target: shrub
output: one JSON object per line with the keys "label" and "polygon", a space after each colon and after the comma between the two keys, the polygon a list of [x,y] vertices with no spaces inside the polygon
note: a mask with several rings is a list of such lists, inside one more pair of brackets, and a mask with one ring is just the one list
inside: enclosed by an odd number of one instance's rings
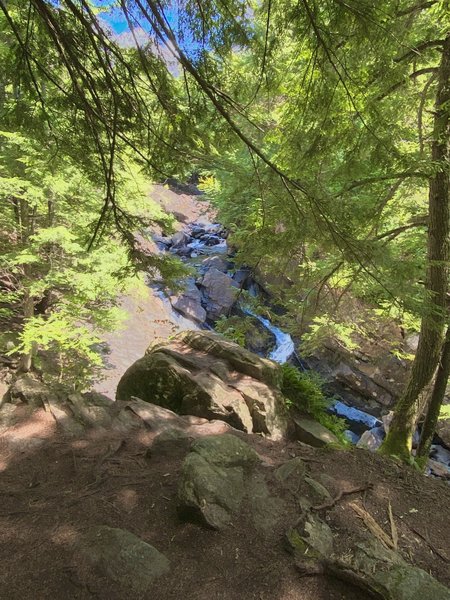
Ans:
{"label": "shrub", "polygon": [[342,444],[348,445],[348,441],[344,434],[346,428],[346,424],[344,420],[328,413],[327,410],[331,405],[332,399],[325,396],[323,389],[323,381],[319,374],[313,371],[301,372],[293,366],[286,363],[282,365],[283,376],[281,389],[286,401],[288,408],[292,409],[296,409],[311,416],[320,423],[334,433]]}

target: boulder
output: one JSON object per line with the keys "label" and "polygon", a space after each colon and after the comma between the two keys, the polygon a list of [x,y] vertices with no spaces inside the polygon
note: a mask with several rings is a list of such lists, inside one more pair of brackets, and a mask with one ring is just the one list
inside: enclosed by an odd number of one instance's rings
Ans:
{"label": "boulder", "polygon": [[378,427],[371,429],[364,432],[359,440],[356,445],[357,447],[365,449],[372,451],[376,451],[380,447],[385,436],[384,433],[384,429],[381,427]]}
{"label": "boulder", "polygon": [[260,459],[258,455],[250,446],[234,435],[230,434],[224,434],[204,437],[198,440],[192,445],[191,451],[201,456],[210,464],[221,467],[242,467],[244,468],[251,467],[258,463]]}
{"label": "boulder", "polygon": [[40,407],[44,406],[48,400],[54,396],[50,389],[42,382],[29,374],[24,374],[15,380],[9,389],[9,396],[11,401],[20,401],[35,407]]}
{"label": "boulder", "polygon": [[217,320],[220,316],[229,314],[229,313],[235,302],[239,293],[238,287],[231,277],[215,268],[211,268],[206,273],[201,283],[208,316],[211,320]]}
{"label": "boulder", "polygon": [[221,529],[230,523],[234,515],[238,513],[245,493],[245,476],[259,461],[258,455],[245,443],[233,435],[224,434],[220,436],[208,436],[194,442],[191,449],[183,464],[178,493],[178,509],[181,517],[187,520],[198,522],[215,529]]}
{"label": "boulder", "polygon": [[219,256],[211,256],[204,259],[201,264],[200,268],[200,272],[206,273],[207,270],[211,269],[215,269],[221,272],[226,273],[228,270],[228,262],[223,258]]}
{"label": "boulder", "polygon": [[302,570],[306,567],[307,572],[333,576],[358,583],[362,598],[375,597],[384,600],[416,600],[420,598],[438,600],[450,600],[450,590],[444,586],[426,572],[409,564],[396,552],[385,547],[375,538],[354,544],[349,552],[344,552],[339,548],[333,549],[333,536],[330,527],[315,515],[307,512],[301,527],[292,528],[287,534],[288,549],[296,556],[297,567]]}
{"label": "boulder", "polygon": [[288,421],[284,400],[279,388],[281,369],[276,363],[259,357],[214,333],[193,331],[179,333],[173,340],[152,344],[144,357],[135,362],[122,377],[117,388],[117,400],[128,401],[133,397],[173,410],[177,413],[225,421],[233,427],[244,431],[264,433],[274,439],[279,439],[287,435]]}
{"label": "boulder", "polygon": [[441,584],[426,572],[405,562],[398,553],[386,548],[375,538],[367,542],[357,544],[352,561],[352,565],[366,580],[368,589],[377,591],[380,597],[386,600],[416,600],[420,598],[429,598],[435,600],[450,600],[450,590]]}
{"label": "boulder", "polygon": [[198,225],[194,225],[191,230],[191,233],[192,237],[197,238],[198,238],[204,234],[205,234],[206,231],[204,227]]}
{"label": "boulder", "polygon": [[108,428],[112,422],[112,409],[114,405],[113,401],[109,399],[109,405],[105,405],[104,400],[99,400],[100,404],[95,403],[95,397],[82,395],[84,394],[74,393],[67,398],[70,405],[70,409],[77,419],[89,427],[99,427]]}
{"label": "boulder", "polygon": [[12,404],[7,403],[0,408],[0,434],[12,427],[19,422],[20,418],[17,412],[17,406]]}
{"label": "boulder", "polygon": [[375,377],[373,372],[371,375],[366,374],[358,369],[352,367],[348,364],[342,362],[337,365],[331,376],[337,381],[347,386],[354,391],[363,396],[375,400],[385,406],[389,406],[393,404],[394,400],[393,396],[391,392],[374,381]]}
{"label": "boulder", "polygon": [[75,553],[75,568],[84,576],[84,571],[94,571],[96,575],[109,579],[120,586],[125,594],[132,591],[140,597],[148,597],[155,581],[169,572],[170,564],[167,558],[155,548],[126,530],[104,526],[99,526],[91,529],[76,542]]}
{"label": "boulder", "polygon": [[442,419],[438,421],[437,425],[436,432],[443,444],[446,448],[450,449],[450,418]]}
{"label": "boulder", "polygon": [[190,237],[187,233],[183,231],[179,231],[172,236],[171,240],[172,244],[172,248],[180,248],[185,246],[189,243],[190,239]]}
{"label": "boulder", "polygon": [[320,448],[328,444],[339,444],[338,438],[328,429],[316,421],[308,417],[303,417],[297,416],[293,418],[295,430],[296,438],[302,442],[314,447]]}
{"label": "boulder", "polygon": [[193,279],[189,278],[186,283],[185,289],[180,293],[171,295],[169,298],[173,308],[185,316],[202,324],[206,319],[206,312],[201,304],[202,296]]}

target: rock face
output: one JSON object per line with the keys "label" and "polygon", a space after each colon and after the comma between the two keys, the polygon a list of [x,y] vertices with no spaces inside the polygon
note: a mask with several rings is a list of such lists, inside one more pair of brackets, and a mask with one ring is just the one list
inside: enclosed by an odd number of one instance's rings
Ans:
{"label": "rock face", "polygon": [[214,333],[195,331],[181,332],[170,341],[152,344],[145,356],[137,361],[125,372],[117,388],[117,400],[128,401],[132,396],[171,409],[178,413],[213,419],[220,419],[243,431],[264,433],[277,440],[287,435],[288,423],[284,400],[280,391],[281,369],[276,363],[259,357]]}
{"label": "rock face", "polygon": [[168,559],[155,548],[126,530],[104,526],[100,526],[92,529],[77,542],[76,553],[76,562],[77,570],[84,567],[95,570],[97,574],[113,581],[125,590],[132,590],[138,594],[148,594],[153,583],[159,578],[169,572],[170,566]]}
{"label": "rock face", "polygon": [[189,520],[199,521],[215,529],[220,529],[228,525],[241,506],[245,491],[245,477],[259,460],[258,454],[234,435],[224,434],[219,436],[210,436],[197,440],[193,445],[190,452],[184,462],[178,493],[178,508],[181,516]]}
{"label": "rock face", "polygon": [[208,316],[211,320],[215,320],[222,315],[227,315],[230,311],[236,300],[239,291],[237,285],[230,276],[215,268],[210,268],[206,273],[201,284],[203,290],[206,303],[206,309]]}

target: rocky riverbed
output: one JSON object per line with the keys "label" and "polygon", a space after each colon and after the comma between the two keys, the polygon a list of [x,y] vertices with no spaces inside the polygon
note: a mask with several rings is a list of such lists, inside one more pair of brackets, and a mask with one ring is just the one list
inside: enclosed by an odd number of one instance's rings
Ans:
{"label": "rocky riverbed", "polygon": [[[356,445],[371,450],[376,450],[380,445],[388,429],[391,417],[390,411],[399,395],[407,375],[407,365],[395,356],[387,353],[375,364],[371,363],[367,353],[361,350],[353,354],[334,347],[331,339],[330,345],[306,360],[299,360],[301,349],[297,348],[291,336],[262,316],[254,313],[246,305],[244,291],[253,296],[263,294],[263,288],[247,268],[235,268],[233,261],[234,250],[227,245],[227,232],[208,213],[207,217],[184,223],[182,229],[172,236],[154,235],[154,240],[161,252],[169,252],[178,256],[196,271],[184,281],[184,290],[168,295],[174,314],[199,328],[213,328],[217,320],[224,316],[239,319],[248,317],[254,320],[252,331],[246,340],[246,347],[281,364],[291,360],[303,368],[314,368],[329,382],[330,393],[338,397],[329,410],[348,422],[348,439]],[[445,440],[436,436],[431,452],[428,473],[442,477],[450,477],[450,449]],[[265,336],[258,332],[258,325],[262,326]],[[265,300],[271,302],[266,293]]]}

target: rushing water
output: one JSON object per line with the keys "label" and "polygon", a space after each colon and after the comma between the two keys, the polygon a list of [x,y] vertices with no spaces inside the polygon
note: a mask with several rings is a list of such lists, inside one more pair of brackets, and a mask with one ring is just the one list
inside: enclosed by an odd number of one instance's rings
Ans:
{"label": "rushing water", "polygon": [[274,335],[276,341],[276,345],[269,355],[268,358],[278,363],[282,364],[286,362],[291,358],[295,351],[294,343],[290,334],[284,332],[276,326],[272,325],[270,321],[254,313],[245,308],[244,312],[252,316],[260,321],[268,331]]}

